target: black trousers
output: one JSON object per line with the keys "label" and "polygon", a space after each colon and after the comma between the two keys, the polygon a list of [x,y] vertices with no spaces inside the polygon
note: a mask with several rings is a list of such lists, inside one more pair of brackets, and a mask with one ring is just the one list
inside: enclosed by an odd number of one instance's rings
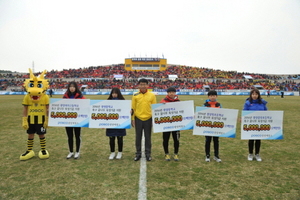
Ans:
{"label": "black trousers", "polygon": [[254,146],[255,143],[255,154],[259,154],[260,150],[261,142],[261,140],[249,140],[248,142],[249,154],[253,154]]}
{"label": "black trousers", "polygon": [[206,156],[210,156],[210,146],[212,138],[213,138],[214,148],[214,155],[217,157],[219,157],[219,137],[209,136],[205,136],[206,140],[205,141],[205,150]]}
{"label": "black trousers", "polygon": [[110,135],[109,140],[110,148],[111,152],[115,152],[115,138],[117,137],[118,147],[118,152],[122,152],[123,148],[123,136],[111,136]]}
{"label": "black trousers", "polygon": [[147,156],[151,156],[151,149],[152,145],[151,140],[152,122],[152,118],[149,119],[145,121],[140,120],[139,118],[135,117],[135,126],[136,138],[135,142],[136,148],[136,156],[141,156],[142,152],[142,146],[141,141],[142,143],[142,136],[144,132],[145,142],[145,155]]}
{"label": "black trousers", "polygon": [[68,138],[69,151],[72,152],[73,152],[73,145],[74,141],[73,138],[75,134],[76,142],[76,152],[80,152],[81,140],[81,127],[65,127]]}
{"label": "black trousers", "polygon": [[174,131],[170,132],[163,132],[163,146],[165,154],[169,154],[169,147],[168,149],[169,144],[169,140],[171,133],[173,138],[174,144],[174,154],[178,154],[179,150],[179,145],[180,131]]}

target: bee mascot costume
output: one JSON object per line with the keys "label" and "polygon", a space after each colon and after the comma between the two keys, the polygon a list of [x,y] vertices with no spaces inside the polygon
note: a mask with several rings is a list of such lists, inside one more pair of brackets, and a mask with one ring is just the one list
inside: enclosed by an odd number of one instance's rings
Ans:
{"label": "bee mascot costume", "polygon": [[33,74],[31,69],[29,69],[30,74],[30,78],[24,81],[24,87],[27,93],[24,98],[22,104],[24,106],[23,113],[23,120],[22,125],[25,130],[27,130],[28,137],[27,144],[27,151],[20,156],[20,160],[27,160],[35,156],[33,149],[34,139],[35,133],[39,136],[41,149],[39,153],[39,159],[45,159],[49,158],[49,154],[46,148],[46,138],[45,140],[46,129],[48,126],[48,115],[49,101],[49,97],[46,93],[49,86],[48,81],[44,77],[46,70],[45,70],[37,77]]}

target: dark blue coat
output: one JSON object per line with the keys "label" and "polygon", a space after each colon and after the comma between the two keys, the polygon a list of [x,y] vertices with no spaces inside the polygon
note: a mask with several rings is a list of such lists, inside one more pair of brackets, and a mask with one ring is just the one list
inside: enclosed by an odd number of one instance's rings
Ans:
{"label": "dark blue coat", "polygon": [[[126,136],[126,129],[106,129],[106,136],[110,136],[108,137],[115,136]],[[118,100],[116,99],[111,99],[114,100]]]}

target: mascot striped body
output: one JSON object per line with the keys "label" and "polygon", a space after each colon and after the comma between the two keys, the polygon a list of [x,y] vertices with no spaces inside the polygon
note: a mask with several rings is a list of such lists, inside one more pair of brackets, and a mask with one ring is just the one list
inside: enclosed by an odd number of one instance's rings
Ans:
{"label": "mascot striped body", "polygon": [[39,159],[45,159],[49,158],[49,154],[46,148],[46,138],[45,140],[46,129],[48,126],[48,115],[49,101],[49,97],[46,93],[49,86],[48,81],[44,77],[46,70],[38,77],[34,76],[31,69],[29,69],[30,74],[30,78],[24,81],[24,87],[27,93],[24,98],[22,104],[24,106],[23,113],[23,120],[22,125],[25,130],[27,130],[28,137],[27,144],[27,151],[20,156],[20,160],[27,160],[35,156],[33,149],[34,137],[35,134],[39,134],[41,149],[39,153]]}

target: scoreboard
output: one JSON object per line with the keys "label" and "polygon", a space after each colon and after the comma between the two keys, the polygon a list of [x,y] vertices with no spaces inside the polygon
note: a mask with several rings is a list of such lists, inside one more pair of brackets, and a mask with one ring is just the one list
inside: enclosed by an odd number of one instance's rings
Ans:
{"label": "scoreboard", "polygon": [[133,71],[140,70],[144,70],[159,71],[166,70],[167,64],[167,59],[163,58],[159,58],[143,57],[134,57],[130,58],[126,58],[125,61],[125,70]]}

